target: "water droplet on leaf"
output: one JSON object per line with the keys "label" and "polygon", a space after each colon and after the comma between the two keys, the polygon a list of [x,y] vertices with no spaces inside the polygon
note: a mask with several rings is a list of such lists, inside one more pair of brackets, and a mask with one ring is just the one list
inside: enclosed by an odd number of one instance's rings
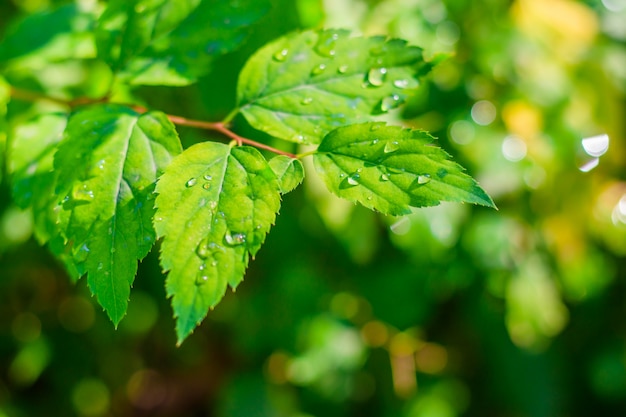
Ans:
{"label": "water droplet on leaf", "polygon": [[348,65],[342,65],[340,66],[339,66],[337,71],[341,74],[345,74],[348,70]]}
{"label": "water droplet on leaf", "polygon": [[191,178],[186,182],[185,186],[188,188],[190,188],[197,184],[197,179],[195,178]]}
{"label": "water droplet on leaf", "polygon": [[368,72],[367,79],[370,85],[378,87],[383,85],[385,81],[387,73],[387,69],[383,67],[379,68],[373,68]]}
{"label": "water droplet on leaf", "polygon": [[370,128],[370,131],[376,131],[380,129],[383,125],[379,123],[375,123],[377,124],[372,124]]}
{"label": "water droplet on leaf", "polygon": [[72,191],[72,199],[76,201],[90,201],[94,199],[94,192],[88,188],[87,184],[77,184]]}
{"label": "water droplet on leaf", "polygon": [[427,184],[431,181],[431,176],[428,174],[420,174],[422,175],[418,175],[416,179],[414,180],[410,186],[411,189],[418,188]]}
{"label": "water droplet on leaf", "polygon": [[417,183],[421,185],[429,183],[431,180],[431,178],[429,174],[422,174],[424,175],[419,175],[417,179]]}
{"label": "water droplet on leaf", "polygon": [[340,184],[340,189],[345,189],[354,187],[358,185],[359,185],[360,175],[360,174],[356,172],[346,177]]}
{"label": "water droplet on leaf", "polygon": [[210,253],[207,240],[203,239],[198,245],[196,249],[196,254],[202,259],[207,259]]}
{"label": "water droplet on leaf", "polygon": [[205,264],[202,264],[199,268],[198,274],[197,274],[195,282],[196,285],[203,285],[208,282],[209,278],[208,274],[205,270],[206,268]]}
{"label": "water droplet on leaf", "polygon": [[389,181],[389,175],[385,174],[381,174],[380,179],[380,181]]}
{"label": "water droplet on leaf", "polygon": [[339,34],[334,32],[324,32],[320,34],[320,35],[317,43],[313,49],[320,55],[326,57],[333,57],[336,53],[335,48],[337,39],[339,38]]}
{"label": "water droplet on leaf", "polygon": [[384,112],[394,109],[400,106],[404,101],[399,95],[395,94],[390,96],[389,96],[382,99],[380,106],[381,111]]}
{"label": "water droplet on leaf", "polygon": [[307,105],[312,103],[313,102],[313,98],[309,97],[306,97],[302,99],[301,104],[303,105]]}
{"label": "water droplet on leaf", "polygon": [[209,190],[211,186],[212,185],[208,182],[207,182],[203,184],[202,188],[206,190]]}
{"label": "water droplet on leaf", "polygon": [[89,254],[90,250],[86,243],[84,243],[76,253],[74,257],[74,258],[77,263],[81,263],[85,261],[87,258]]}
{"label": "water droplet on leaf", "polygon": [[389,141],[385,144],[384,151],[386,153],[391,153],[397,151],[399,148],[399,142],[397,141]]}
{"label": "water droplet on leaf", "polygon": [[274,53],[273,58],[276,61],[280,62],[284,62],[286,59],[289,53],[289,50],[286,48],[284,48]]}
{"label": "water droplet on leaf", "polygon": [[237,246],[242,244],[246,242],[246,234],[242,233],[235,233],[227,232],[224,237],[224,240],[227,245],[232,246]]}
{"label": "water droplet on leaf", "polygon": [[208,174],[204,174],[203,176],[204,180],[209,181],[213,180],[212,179],[212,176]]}
{"label": "water droplet on leaf", "polygon": [[326,69],[326,64],[323,64],[323,63],[314,67],[311,71],[311,73],[313,76],[322,74]]}

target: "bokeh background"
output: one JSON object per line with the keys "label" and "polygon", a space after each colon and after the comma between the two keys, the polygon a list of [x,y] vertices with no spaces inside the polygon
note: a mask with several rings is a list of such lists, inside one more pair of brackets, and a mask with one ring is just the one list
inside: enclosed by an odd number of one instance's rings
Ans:
{"label": "bokeh background", "polygon": [[[497,203],[499,211],[455,203],[419,210],[404,218],[384,217],[330,196],[311,173],[301,188],[285,197],[278,221],[236,293],[230,292],[182,347],[175,347],[174,325],[156,252],[142,261],[126,317],[116,331],[90,294],[83,279],[75,286],[52,255],[33,240],[31,216],[11,203],[10,180],[5,174],[0,191],[0,417],[72,416],[239,417],[264,416],[541,417],[626,416],[626,0],[273,0],[273,6],[241,50],[220,59],[198,85],[184,88],[141,88],[131,93],[153,108],[204,120],[220,120],[233,106],[237,73],[249,55],[266,42],[291,30],[315,27],[342,27],[366,34],[387,34],[423,47],[427,57],[442,61],[423,82],[420,92],[402,111],[385,116],[387,120],[432,132],[442,146],[470,171]],[[108,76],[101,63],[68,58],[67,41],[61,34],[32,55],[11,62],[5,76],[16,84],[61,93],[79,91]],[[47,0],[1,0],[0,5],[0,37],[27,14],[63,7],[72,2]],[[38,103],[10,103],[9,110],[24,127]],[[180,129],[185,144],[212,138],[209,133]],[[93,1],[79,1],[80,7],[93,7]],[[54,51],[65,46],[62,60]],[[21,132],[9,125],[8,136]]]}

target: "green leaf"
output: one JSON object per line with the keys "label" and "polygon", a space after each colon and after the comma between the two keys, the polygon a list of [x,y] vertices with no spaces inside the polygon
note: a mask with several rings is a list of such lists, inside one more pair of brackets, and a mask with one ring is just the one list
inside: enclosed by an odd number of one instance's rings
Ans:
{"label": "green leaf", "polygon": [[447,153],[433,144],[433,138],[426,132],[393,126],[387,126],[383,123],[366,123],[336,129],[325,137],[314,156],[315,168],[322,177],[330,191],[341,197],[386,214],[401,215],[410,213],[412,207],[436,206],[442,201],[468,202],[496,208],[493,202],[471,177],[463,173],[463,168],[451,160]]}
{"label": "green leaf", "polygon": [[248,61],[241,72],[238,84],[238,104],[241,112],[252,126],[279,138],[296,142],[317,144],[330,131],[340,126],[372,120],[372,115],[383,113],[401,105],[419,84],[415,77],[424,65],[421,48],[406,45],[405,41],[397,39],[387,40],[383,37],[349,37],[348,31],[310,31],[289,35],[270,43],[255,53]]}
{"label": "green leaf", "polygon": [[240,0],[229,2],[210,0],[117,0],[110,3],[100,20],[97,35],[99,55],[124,79],[134,84],[159,85],[186,85],[195,81],[198,77],[207,73],[214,58],[232,51],[241,45],[246,38],[247,28],[263,16],[269,7],[267,0]]}
{"label": "green leaf", "polygon": [[0,180],[1,182],[5,171],[5,167],[6,159],[5,154],[6,154],[7,124],[6,115],[7,117],[7,105],[10,100],[10,88],[2,76],[0,76]]}
{"label": "green leaf", "polygon": [[156,180],[174,155],[180,153],[181,146],[173,125],[162,112],[149,112],[141,115],[120,105],[94,105],[80,110],[71,115],[62,141],[54,159],[54,168],[58,172],[56,189],[57,203],[61,205],[59,216],[61,230],[67,242],[71,245],[73,258],[80,273],[87,273],[89,286],[116,326],[125,313],[132,283],[137,270],[137,261],[143,258],[154,244],[155,234],[152,226],[154,186]]}
{"label": "green leaf", "polygon": [[169,272],[166,286],[168,296],[172,297],[173,312],[177,319],[176,328],[179,344],[187,337],[206,315],[208,309],[214,307],[222,299],[228,284],[234,289],[242,280],[250,255],[254,256],[261,246],[275,218],[280,206],[279,184],[267,162],[254,147],[231,147],[219,143],[205,142],[189,148],[173,161],[157,184],[155,227],[158,237],[164,237],[161,248],[161,263],[164,270]]}
{"label": "green leaf", "polygon": [[38,59],[44,58],[55,61],[76,58],[91,58],[95,56],[95,44],[91,31],[95,21],[94,12],[85,7],[71,4],[63,6],[53,10],[33,14],[26,17],[13,26],[0,44],[0,61],[6,61],[27,55],[36,54]]}
{"label": "green leaf", "polygon": [[41,244],[48,242],[52,237],[59,234],[59,228],[56,223],[59,207],[55,205],[56,197],[54,193],[56,177],[53,165],[54,155],[62,138],[67,123],[68,115],[60,113],[48,113],[36,117],[15,127],[11,135],[8,166],[8,171],[11,177],[13,197],[17,205],[24,209],[31,207],[35,221],[35,235]]}
{"label": "green leaf", "polygon": [[283,194],[290,192],[296,188],[304,180],[304,168],[300,160],[292,158],[283,155],[279,155],[269,160],[269,165],[275,174],[278,180],[281,192]]}

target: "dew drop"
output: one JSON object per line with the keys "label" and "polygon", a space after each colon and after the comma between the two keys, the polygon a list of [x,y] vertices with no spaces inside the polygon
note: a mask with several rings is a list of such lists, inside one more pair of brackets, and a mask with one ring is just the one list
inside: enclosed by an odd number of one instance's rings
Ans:
{"label": "dew drop", "polygon": [[314,76],[322,74],[326,69],[326,64],[323,64],[323,63],[316,66],[311,70],[311,74]]}
{"label": "dew drop", "polygon": [[389,175],[385,174],[381,174],[380,179],[380,181],[386,182],[384,181],[389,181]]}
{"label": "dew drop", "polygon": [[216,260],[214,260],[211,262],[211,266],[216,267],[218,263]]}
{"label": "dew drop", "polygon": [[213,180],[212,179],[212,176],[208,174],[204,174],[203,176],[204,180],[209,181]]}
{"label": "dew drop", "polygon": [[422,174],[424,175],[419,175],[417,179],[417,183],[420,185],[423,185],[429,183],[431,180],[431,176],[428,174]]}
{"label": "dew drop", "polygon": [[91,190],[89,190],[87,184],[83,184],[79,186],[75,186],[72,191],[72,198],[77,201],[90,201],[94,199],[94,192]]}
{"label": "dew drop", "polygon": [[339,37],[339,34],[335,32],[324,32],[320,34],[318,41],[315,46],[314,49],[318,54],[324,57],[334,57],[336,53],[335,49],[336,43]]}
{"label": "dew drop", "polygon": [[197,274],[195,282],[196,285],[203,285],[207,283],[209,279],[209,277],[206,271],[205,272],[206,267],[203,263],[199,268],[198,274]]}
{"label": "dew drop", "polygon": [[377,124],[372,124],[370,128],[370,131],[375,131],[379,130],[382,126],[382,124],[380,123],[375,123]]}
{"label": "dew drop", "polygon": [[358,185],[359,185],[360,175],[360,174],[356,172],[348,176],[340,183],[339,188],[341,189],[345,189],[354,187]]}
{"label": "dew drop", "polygon": [[284,62],[286,59],[289,53],[289,50],[286,48],[284,48],[280,50],[273,54],[273,59],[278,62]]}
{"label": "dew drop", "polygon": [[397,151],[399,148],[399,142],[397,141],[389,141],[385,144],[384,151],[386,153],[391,153]]}
{"label": "dew drop", "polygon": [[103,268],[103,264],[101,261],[99,264],[98,262],[97,269],[98,270],[102,270]]}
{"label": "dew drop", "polygon": [[204,238],[198,245],[196,249],[196,255],[202,259],[207,259],[210,253],[206,238],[205,240]]}
{"label": "dew drop", "polygon": [[421,187],[427,184],[431,181],[431,176],[428,174],[421,174],[417,176],[417,177],[410,186],[409,188],[413,189]]}
{"label": "dew drop", "polygon": [[405,89],[413,87],[413,83],[410,80],[406,79],[398,79],[393,82],[393,85],[397,88],[401,89]]}
{"label": "dew drop", "polygon": [[215,209],[217,206],[217,202],[215,201],[211,201],[210,203],[209,201],[209,206],[211,209]]}
{"label": "dew drop", "polygon": [[388,111],[396,108],[403,104],[404,100],[399,95],[395,94],[392,95],[384,98],[383,98],[380,105],[380,108],[382,112],[386,112]]}
{"label": "dew drop", "polygon": [[83,244],[75,255],[75,261],[79,263],[84,262],[87,258],[89,254],[90,250],[86,243],[84,244]]}
{"label": "dew drop", "polygon": [[208,182],[207,182],[203,184],[202,188],[205,190],[209,190],[211,188],[211,184]]}
{"label": "dew drop", "polygon": [[227,245],[232,246],[237,246],[242,244],[246,242],[246,234],[242,233],[235,233],[227,232],[224,237],[224,240]]}
{"label": "dew drop", "polygon": [[378,68],[373,68],[368,72],[367,79],[370,85],[378,87],[383,85],[385,81],[387,73],[387,69],[383,67]]}
{"label": "dew drop", "polygon": [[373,197],[371,195],[367,197],[368,202],[369,201],[372,201]]}
{"label": "dew drop", "polygon": [[374,145],[378,144],[379,143],[379,139],[374,139],[371,144]]}
{"label": "dew drop", "polygon": [[342,65],[338,67],[337,71],[341,74],[345,74],[348,70],[348,65]]}
{"label": "dew drop", "polygon": [[105,161],[104,159],[100,159],[102,160],[98,161],[97,165],[100,170],[103,170],[105,165]]}
{"label": "dew drop", "polygon": [[306,97],[302,99],[301,102],[302,105],[307,105],[312,103],[313,102],[313,98],[309,97]]}
{"label": "dew drop", "polygon": [[195,178],[191,178],[186,182],[185,186],[188,188],[190,188],[197,184],[197,179]]}

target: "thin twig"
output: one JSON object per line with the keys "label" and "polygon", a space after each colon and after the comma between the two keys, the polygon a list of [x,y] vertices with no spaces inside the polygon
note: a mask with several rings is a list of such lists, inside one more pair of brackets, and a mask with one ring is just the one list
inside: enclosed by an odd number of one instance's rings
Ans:
{"label": "thin twig", "polygon": [[[223,135],[236,141],[239,146],[246,144],[278,154],[287,156],[294,159],[299,157],[294,154],[274,148],[270,146],[238,135],[229,129],[224,122],[209,122],[190,119],[179,116],[167,114],[168,119],[174,124],[192,127],[219,132]],[[110,98],[108,95],[101,98],[95,99],[84,97],[68,100],[36,92],[19,89],[14,87],[10,87],[11,97],[20,100],[32,102],[40,100],[50,101],[51,102],[73,108],[77,106],[100,103],[110,103]],[[144,113],[149,110],[143,106],[119,103],[131,108],[139,113]]]}

